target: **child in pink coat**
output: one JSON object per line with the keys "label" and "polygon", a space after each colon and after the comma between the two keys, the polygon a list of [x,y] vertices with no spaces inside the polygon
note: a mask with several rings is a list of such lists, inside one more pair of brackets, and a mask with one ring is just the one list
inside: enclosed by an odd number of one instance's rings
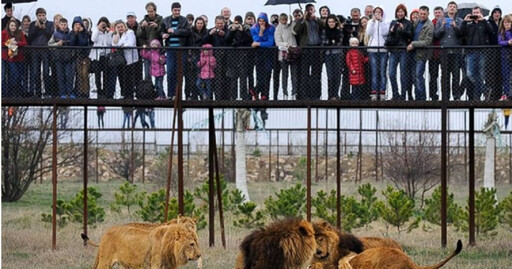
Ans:
{"label": "child in pink coat", "polygon": [[143,50],[141,51],[141,55],[144,59],[148,59],[150,62],[150,75],[155,78],[155,87],[157,91],[158,95],[157,100],[165,99],[165,94],[163,90],[163,78],[166,73],[165,71],[166,57],[161,51],[162,46],[159,40],[153,39],[150,43],[150,49],[147,49],[145,45]]}
{"label": "child in pink coat", "polygon": [[212,97],[211,86],[212,82],[215,77],[214,70],[216,66],[216,60],[213,55],[212,46],[211,44],[204,44],[201,52],[200,59],[197,64],[200,69],[200,73],[196,83],[199,91],[202,93],[203,99],[211,99]]}

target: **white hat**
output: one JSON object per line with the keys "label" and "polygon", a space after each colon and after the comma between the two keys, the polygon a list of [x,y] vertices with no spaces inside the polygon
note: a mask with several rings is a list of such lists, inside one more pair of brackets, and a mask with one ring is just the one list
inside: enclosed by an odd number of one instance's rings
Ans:
{"label": "white hat", "polygon": [[131,16],[136,17],[136,16],[135,12],[131,11],[127,13],[126,17],[127,17]]}

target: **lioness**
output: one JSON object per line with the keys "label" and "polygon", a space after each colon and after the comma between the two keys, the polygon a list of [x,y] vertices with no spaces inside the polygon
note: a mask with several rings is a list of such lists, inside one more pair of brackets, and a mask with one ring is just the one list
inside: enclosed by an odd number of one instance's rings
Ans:
{"label": "lioness", "polygon": [[450,259],[459,254],[462,249],[462,244],[461,240],[458,240],[456,249],[452,254],[437,264],[430,266],[418,266],[402,251],[395,248],[383,247],[374,248],[366,250],[360,254],[356,255],[349,260],[350,266],[346,267],[339,266],[340,268],[353,269],[379,269],[383,268],[390,269],[438,269],[448,262]]}
{"label": "lioness", "polygon": [[95,262],[93,268],[102,268],[100,269],[112,268],[116,263],[124,267],[131,268],[165,268],[174,269],[192,260],[197,260],[201,256],[197,240],[197,234],[183,224],[171,224],[155,228],[150,230],[127,226],[115,226],[108,230],[102,238],[99,247]]}
{"label": "lioness", "polygon": [[377,247],[387,247],[396,248],[402,250],[401,246],[395,241],[387,238],[369,237],[361,237],[359,238],[351,234],[345,233],[340,231],[329,223],[326,221],[321,219],[313,221],[313,227],[315,231],[315,237],[317,244],[317,248],[311,268],[316,269],[338,269],[339,263],[348,263],[348,261],[339,261],[343,258],[353,253],[360,253],[367,249]]}

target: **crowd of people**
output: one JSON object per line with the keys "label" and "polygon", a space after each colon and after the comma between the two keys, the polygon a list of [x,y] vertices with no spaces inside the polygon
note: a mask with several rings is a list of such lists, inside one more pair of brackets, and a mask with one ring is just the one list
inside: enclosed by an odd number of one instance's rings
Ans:
{"label": "crowd of people", "polygon": [[[481,7],[475,6],[469,14],[457,17],[458,5],[452,1],[445,7],[434,7],[432,21],[430,7],[409,8],[400,3],[393,12],[369,5],[362,11],[354,7],[348,16],[336,15],[326,5],[317,9],[312,3],[293,11],[292,16],[251,12],[233,17],[229,8],[223,8],[209,29],[208,16],[181,15],[181,3],[172,3],[170,16],[162,16],[157,13],[157,6],[152,2],[145,4],[146,14],[139,22],[134,12],[127,12],[125,20],[112,21],[102,16],[96,24],[86,17],[65,18],[57,13],[50,22],[44,8],[37,8],[34,21],[26,14],[21,21],[13,17],[13,4],[4,5],[5,15],[2,21],[2,97],[23,97],[90,98],[95,90],[97,98],[154,99],[174,99],[178,90],[186,100],[278,100],[322,99],[322,74],[324,66],[327,79],[327,100],[438,100],[442,98],[457,100],[512,100],[510,85],[512,81],[512,14],[504,15],[499,7],[494,8],[485,20]],[[439,73],[444,67],[449,78],[449,96],[443,97],[439,88],[440,77]],[[184,83],[177,83],[182,74]],[[94,75],[94,86],[89,80]],[[115,91],[118,80],[120,91]],[[147,91],[147,83],[153,85]]]}

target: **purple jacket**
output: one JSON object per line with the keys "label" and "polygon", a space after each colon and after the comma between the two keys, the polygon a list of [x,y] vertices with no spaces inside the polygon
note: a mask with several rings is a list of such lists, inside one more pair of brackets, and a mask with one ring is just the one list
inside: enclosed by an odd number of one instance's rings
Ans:
{"label": "purple jacket", "polygon": [[512,40],[512,31],[506,31],[505,34],[505,39],[500,33],[498,36],[498,44],[503,47],[502,52],[502,61],[503,63],[507,63],[507,61],[510,65],[510,62],[509,62],[512,58],[512,49],[510,45],[508,44],[509,40]]}
{"label": "purple jacket", "polygon": [[144,59],[148,59],[150,61],[151,65],[150,71],[150,75],[156,77],[164,76],[165,72],[166,56],[160,53],[161,46],[160,42],[156,39],[154,39],[150,42],[150,46],[154,44],[158,43],[157,48],[146,48],[141,51],[141,55]]}

